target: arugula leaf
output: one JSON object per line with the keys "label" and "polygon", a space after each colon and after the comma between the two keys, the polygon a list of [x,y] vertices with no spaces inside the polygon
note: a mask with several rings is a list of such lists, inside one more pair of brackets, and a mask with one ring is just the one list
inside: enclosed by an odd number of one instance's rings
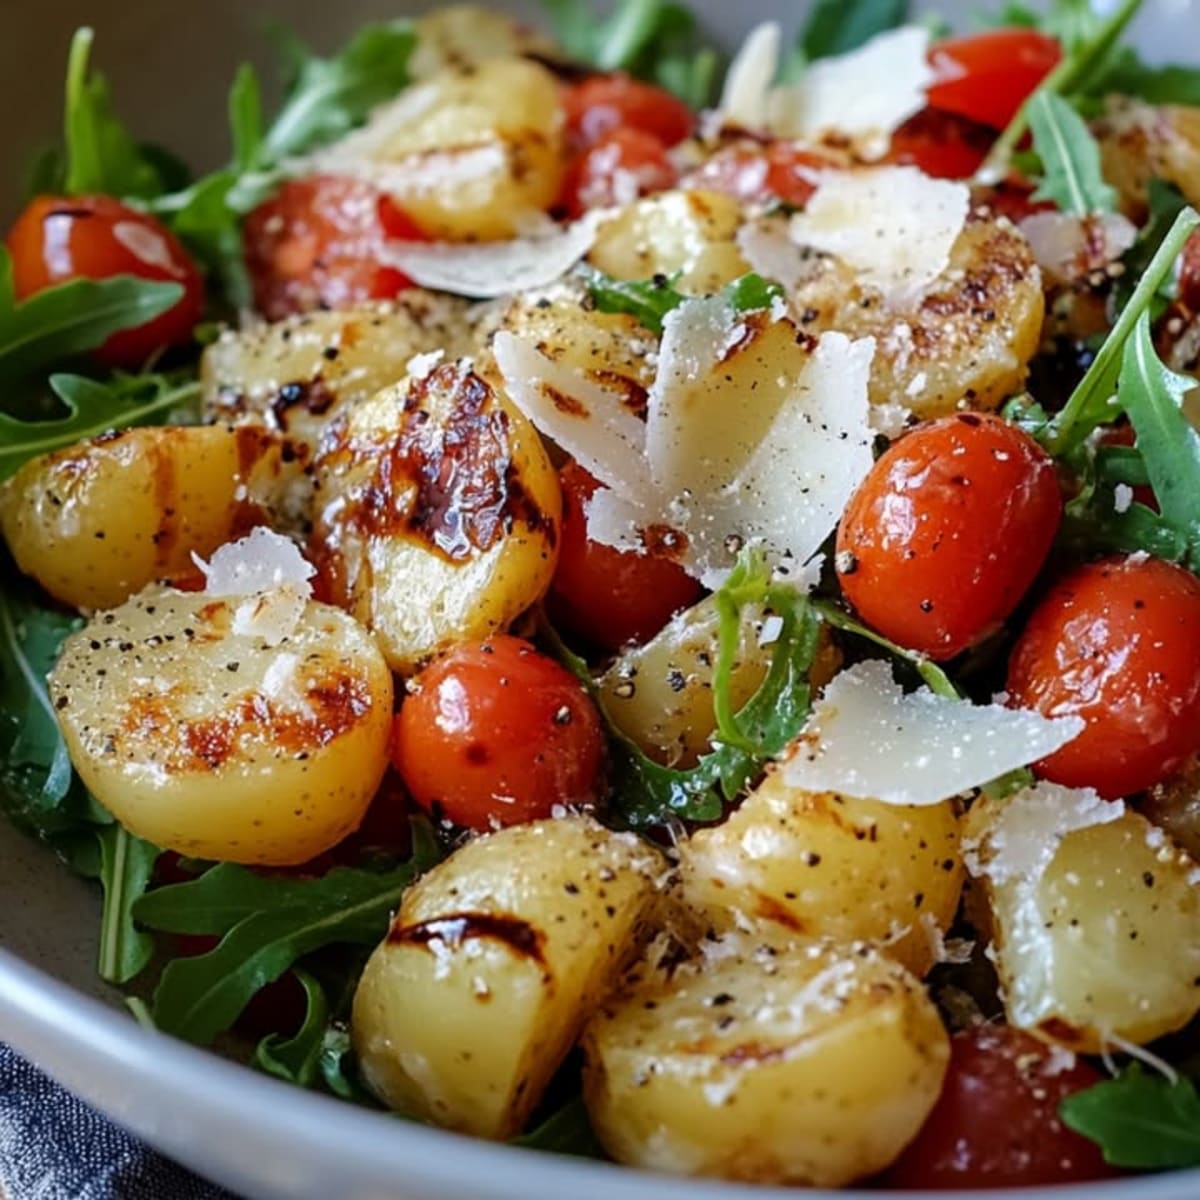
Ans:
{"label": "arugula leaf", "polygon": [[1119,1076],[1070,1095],[1060,1105],[1059,1114],[1066,1125],[1099,1145],[1107,1162],[1118,1167],[1146,1170],[1180,1169],[1200,1165],[1200,1093],[1193,1082],[1183,1077],[1170,1082],[1160,1076],[1149,1075],[1136,1063],[1126,1068]]}
{"label": "arugula leaf", "polygon": [[305,1017],[299,1030],[290,1038],[278,1033],[269,1034],[258,1043],[254,1055],[254,1065],[268,1073],[304,1088],[312,1087],[321,1075],[321,1061],[325,1046],[325,1038],[329,1017],[329,1008],[324,989],[314,977],[303,969],[296,968],[293,973],[304,989],[306,1004]]}
{"label": "arugula leaf", "polygon": [[97,73],[89,74],[89,59],[94,36],[92,29],[85,27],[77,30],[72,40],[68,59],[65,105],[65,190],[67,194],[100,193],[133,198],[152,198],[164,189],[162,173],[113,111],[107,82]]}
{"label": "arugula leaf", "polygon": [[576,1157],[603,1159],[608,1157],[601,1146],[592,1128],[581,1096],[576,1096],[550,1115],[538,1126],[513,1140],[510,1144],[521,1147]]}
{"label": "arugula leaf", "polygon": [[323,1035],[318,1064],[321,1078],[327,1090],[334,1095],[346,1100],[370,1107],[379,1108],[378,1102],[361,1084],[354,1069],[354,1058],[349,1029],[345,1024],[335,1021],[327,1027]]}
{"label": "arugula leaf", "polygon": [[[1136,286],[1150,266],[1163,241],[1177,218],[1188,206],[1187,200],[1176,186],[1154,176],[1150,181],[1148,189],[1149,219],[1139,232],[1137,239],[1121,259],[1124,270],[1117,283],[1114,299],[1118,310],[1127,304]],[[1152,319],[1157,319],[1161,312],[1177,295],[1177,281],[1173,272],[1168,272],[1156,292],[1151,304]]]}
{"label": "arugula leaf", "polygon": [[1048,450],[1058,458],[1076,449],[1099,425],[1112,421],[1119,410],[1112,404],[1126,344],[1141,317],[1145,315],[1191,234],[1200,224],[1200,215],[1188,207],[1178,215],[1083,378],[1060,413],[1046,427],[1042,439]]}
{"label": "arugula leaf", "polygon": [[98,831],[101,860],[100,879],[104,892],[104,903],[101,922],[98,972],[103,979],[119,985],[130,981],[148,964],[154,952],[154,938],[134,925],[132,907],[149,885],[155,864],[161,852],[158,848],[131,834],[115,822]]}
{"label": "arugula leaf", "polygon": [[1116,201],[1116,190],[1105,182],[1101,173],[1099,146],[1082,119],[1070,104],[1051,92],[1039,91],[1029,101],[1029,116],[1034,148],[1042,164],[1044,176],[1032,199],[1053,201],[1061,212],[1085,217],[1095,213],[1113,211]]}
{"label": "arugula leaf", "polygon": [[179,382],[177,377],[159,374],[122,376],[103,382],[77,375],[55,374],[50,377],[50,386],[67,410],[65,415],[43,420],[23,420],[0,412],[0,481],[10,476],[28,460],[111,430],[178,419],[191,410],[200,393],[200,384],[194,380]]}
{"label": "arugula leaf", "polygon": [[1176,64],[1153,67],[1145,64],[1133,50],[1126,48],[1115,59],[1110,67],[1089,91],[1094,94],[1117,93],[1138,97],[1152,104],[1200,105],[1200,68]]}
{"label": "arugula leaf", "polygon": [[1053,0],[1045,12],[1039,12],[1021,3],[1007,3],[993,14],[987,14],[977,23],[985,28],[1006,27],[1021,27],[1037,29],[1059,40],[1067,54],[1071,54],[1080,46],[1094,37],[1099,27],[1101,19],[1093,6],[1092,0]]}
{"label": "arugula leaf", "polygon": [[1200,437],[1180,408],[1185,395],[1196,385],[1194,380],[1171,372],[1159,359],[1153,345],[1149,314],[1143,312],[1125,346],[1118,388],[1119,397],[1134,427],[1140,452],[1163,518],[1186,535],[1194,543],[1200,542]]}
{"label": "arugula leaf", "polygon": [[904,24],[909,16],[909,0],[817,0],[798,41],[797,51],[804,61],[844,54],[857,48],[875,36]]}

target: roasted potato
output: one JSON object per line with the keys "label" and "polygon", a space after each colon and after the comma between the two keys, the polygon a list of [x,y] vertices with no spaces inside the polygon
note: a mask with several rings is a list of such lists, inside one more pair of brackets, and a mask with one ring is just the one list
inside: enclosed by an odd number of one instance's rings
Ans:
{"label": "roasted potato", "polygon": [[366,178],[387,192],[429,237],[453,241],[497,240],[515,236],[559,198],[565,167],[564,124],[558,81],[545,67],[524,59],[496,58],[459,69],[446,70],[406,90],[400,97],[376,111],[367,125],[316,156],[316,169]]}
{"label": "roasted potato", "polygon": [[414,80],[427,80],[446,70],[462,70],[492,59],[527,55],[552,59],[562,54],[555,42],[533,27],[522,24],[506,14],[475,4],[455,4],[438,8],[420,17],[414,25],[418,43],[409,63],[409,72]]}
{"label": "roasted potato", "polygon": [[104,435],[30,461],[0,487],[0,528],[19,567],[61,603],[86,610],[115,606],[153,581],[193,570],[192,553],[204,555],[262,521],[281,498],[285,468],[280,440],[261,429],[189,426],[136,428]]}
{"label": "roasted potato", "polygon": [[959,847],[959,821],[952,802],[923,807],[904,807],[829,793],[812,793],[787,786],[780,772],[772,772],[722,825],[697,830],[679,846],[683,900],[718,931],[738,927],[754,931],[772,928],[799,936],[873,942],[920,977],[934,964],[937,941],[955,919],[964,876]]}
{"label": "roasted potato", "polygon": [[322,443],[314,473],[319,493],[312,545],[330,596],[375,632],[392,670],[411,674],[422,661],[456,642],[502,630],[543,594],[554,572],[561,513],[558,479],[535,430],[466,363],[447,364],[384,391],[340,417]]}
{"label": "roasted potato", "polygon": [[637,948],[655,898],[662,858],[631,835],[614,834],[587,817],[567,817],[511,827],[468,843],[419,880],[407,894],[386,938],[373,954],[358,985],[353,1007],[353,1038],[362,1074],[373,1091],[392,1107],[450,1128],[500,1140],[520,1131],[592,1009]]}
{"label": "roasted potato", "polygon": [[1177,775],[1150,789],[1140,807],[1144,816],[1167,833],[1186,854],[1200,862],[1200,759],[1192,758]]}
{"label": "roasted potato", "polygon": [[255,325],[243,330],[227,330],[203,353],[201,375],[205,413],[219,421],[238,422],[251,418],[287,435],[310,462],[327,424],[339,413],[405,377],[407,364],[416,355],[442,350],[452,359],[468,351],[471,339],[467,302],[413,288],[389,303],[366,305],[345,310],[308,312],[276,323]]}
{"label": "roasted potato", "polygon": [[707,945],[702,956],[668,970],[641,963],[631,972],[622,991],[605,1002],[584,1031],[584,1097],[593,1128],[607,1151],[619,1162],[677,1173],[759,1183],[836,1186],[875,1174],[889,1164],[917,1132],[938,1096],[949,1057],[948,1036],[923,987],[903,967],[863,946],[840,950],[814,943],[765,945],[736,935]]}
{"label": "roasted potato", "polygon": [[1200,107],[1173,105],[1155,106],[1131,97],[1111,97],[1103,115],[1092,126],[1100,146],[1102,171],[1105,179],[1117,189],[1122,210],[1136,221],[1141,221],[1147,213],[1150,179],[1157,177],[1175,185],[1193,206],[1200,204]]}
{"label": "roasted potato", "polygon": [[[165,590],[148,591],[95,619],[67,640],[49,681],[50,695],[74,766],[90,791],[131,833],[184,855],[239,863],[289,865],[306,862],[356,829],[384,773],[393,705],[392,679],[368,633],[336,608],[284,594],[225,597]],[[283,641],[263,633],[236,631],[268,605],[281,604]]]}
{"label": "roasted potato", "polygon": [[1009,1022],[1077,1052],[1094,1053],[1113,1047],[1115,1039],[1142,1044],[1185,1026],[1200,1010],[1200,868],[1142,815],[1094,800],[1081,821],[1063,821],[1082,810],[1078,793],[1042,786],[1004,802],[982,801],[969,814],[968,830],[991,910],[995,950]]}
{"label": "roasted potato", "polygon": [[750,270],[735,240],[742,217],[740,205],[733,197],[713,192],[692,190],[665,192],[636,201],[600,228],[588,259],[597,269],[621,280],[644,280],[659,274],[672,276],[672,285],[688,295],[709,295]]}

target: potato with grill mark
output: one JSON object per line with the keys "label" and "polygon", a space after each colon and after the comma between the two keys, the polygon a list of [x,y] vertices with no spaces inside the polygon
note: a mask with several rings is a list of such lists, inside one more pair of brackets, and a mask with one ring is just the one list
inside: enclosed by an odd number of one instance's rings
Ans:
{"label": "potato with grill mark", "polygon": [[389,194],[430,238],[454,241],[498,240],[517,236],[533,217],[548,210],[558,199],[565,171],[564,122],[558,81],[546,68],[526,59],[496,58],[460,69],[446,70],[406,90],[395,100],[377,110],[366,125],[314,157],[316,170],[362,177]]}
{"label": "potato with grill mark", "polygon": [[838,949],[816,943],[761,943],[741,935],[707,943],[703,956],[665,970],[642,961],[630,973],[621,992],[606,1001],[584,1031],[584,1098],[593,1127],[605,1149],[619,1162],[644,1168],[747,1182],[837,1187],[874,1174],[886,1167],[913,1138],[938,1097],[949,1058],[949,1041],[937,1011],[918,981],[897,964],[862,946]]}
{"label": "potato with grill mark", "polygon": [[[67,640],[49,681],[50,696],[74,766],[90,791],[130,832],[164,848],[203,859],[281,866],[303,863],[328,849],[358,827],[385,770],[393,703],[392,678],[367,631],[335,608],[283,593],[233,597],[151,590],[96,618]],[[283,605],[282,641],[254,630],[264,606]]]}
{"label": "potato with grill mark", "polygon": [[405,377],[408,362],[417,355],[443,349],[450,359],[468,351],[472,337],[468,302],[414,288],[389,302],[336,311],[304,313],[279,322],[226,331],[204,353],[200,369],[206,415],[224,422],[258,421],[287,435],[290,441],[303,447],[307,462],[312,460],[325,427],[340,413]]}
{"label": "potato with grill mark", "polygon": [[280,502],[289,474],[280,439],[262,429],[188,426],[134,428],[101,436],[29,461],[0,487],[0,528],[19,567],[61,603],[86,610],[117,605],[151,582],[194,571],[192,552],[204,556],[256,525]]}
{"label": "potato with grill mark", "polygon": [[1091,124],[1100,146],[1102,174],[1117,189],[1122,211],[1139,223],[1148,211],[1149,186],[1151,178],[1159,178],[1176,186],[1193,206],[1200,205],[1200,107],[1173,105],[1156,106],[1131,97],[1110,97],[1104,115]]}
{"label": "potato with grill mark", "polygon": [[438,8],[418,18],[414,29],[417,45],[407,67],[413,80],[427,80],[446,70],[462,70],[492,59],[529,56],[551,59],[562,56],[557,43],[532,26],[522,24],[508,15],[474,4],[455,4]]}
{"label": "potato with grill mark", "polygon": [[312,549],[327,595],[374,631],[392,670],[411,675],[423,661],[459,641],[503,630],[547,590],[555,565],[562,508],[557,477],[539,438],[526,419],[464,362],[441,365],[426,375],[389,388],[343,415],[327,432],[313,469],[318,490]]}
{"label": "potato with grill mark", "polygon": [[921,977],[934,965],[937,945],[956,915],[964,878],[958,817],[952,802],[923,807],[908,807],[828,793],[813,793],[788,786],[779,772],[772,772],[722,825],[697,830],[679,846],[683,901],[717,931],[735,928],[829,939],[839,942],[868,941]]}
{"label": "potato with grill mark", "polygon": [[656,895],[656,880],[664,865],[660,855],[632,835],[612,833],[588,817],[568,817],[512,827],[467,843],[408,890],[388,935],[369,960],[355,995],[352,1024],[354,1044],[365,1081],[380,1098],[399,1111],[478,1136],[505,1140],[521,1130],[591,1011],[640,944]]}

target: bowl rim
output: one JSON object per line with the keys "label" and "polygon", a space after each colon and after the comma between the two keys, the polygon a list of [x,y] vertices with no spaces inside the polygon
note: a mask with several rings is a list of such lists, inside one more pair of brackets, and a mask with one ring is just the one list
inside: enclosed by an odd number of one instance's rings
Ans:
{"label": "bowl rim", "polygon": [[[818,1200],[878,1200],[879,1191],[759,1187],[654,1174],[605,1163],[496,1144],[405,1121],[294,1086],[139,1024],[116,1009],[67,985],[6,950],[0,949],[0,1027],[7,1042],[89,1103],[199,1173],[232,1186],[255,1182],[256,1171],[224,1164],[196,1129],[216,1125],[253,1128],[256,1142],[294,1160],[314,1153],[345,1158],[364,1179],[396,1178],[431,1195],[472,1196],[474,1200],[529,1200],[533,1197],[571,1196],[571,1200],[796,1200],[801,1195]],[[1200,1169],[1040,1189],[989,1190],[985,1195],[1010,1200],[1078,1200],[1085,1194],[1106,1200],[1189,1200],[1200,1191]],[[176,1106],[185,1119],[160,1124],[152,1115],[150,1096]],[[943,1200],[984,1194],[979,1192],[906,1193],[912,1199]],[[263,1174],[262,1195],[289,1195]],[[277,1156],[263,1152],[254,1156],[265,1164]],[[105,1080],[123,1080],[124,1086],[105,1086]]]}

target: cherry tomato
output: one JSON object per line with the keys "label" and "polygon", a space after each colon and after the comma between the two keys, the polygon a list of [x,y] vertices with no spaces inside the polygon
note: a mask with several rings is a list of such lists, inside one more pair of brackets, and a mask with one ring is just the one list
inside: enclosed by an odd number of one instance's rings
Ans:
{"label": "cherry tomato", "polygon": [[915,165],[926,174],[937,178],[965,179],[975,174],[986,158],[993,139],[992,133],[978,124],[932,108],[926,108],[899,127],[893,134],[887,161],[902,165]]}
{"label": "cherry tomato", "polygon": [[929,422],[899,440],[878,460],[848,506],[838,531],[836,569],[846,596],[868,623],[892,640],[939,660],[949,659],[984,635],[1010,614],[1042,566],[1061,520],[1062,503],[1053,463],[1032,438],[994,415],[964,413]]}
{"label": "cherry tomato", "polygon": [[1054,717],[1078,715],[1086,724],[1079,736],[1034,767],[1038,775],[1067,786],[1093,787],[1109,799],[1133,794],[1165,779],[1200,748],[1200,579],[1178,566],[1140,554],[1108,559],[1080,567],[1059,582],[1035,609],[1011,654],[1007,684],[1011,703]]}
{"label": "cherry tomato", "polygon": [[1052,1063],[1050,1049],[1029,1035],[1007,1026],[981,1025],[955,1034],[951,1040],[951,1060],[940,1097],[917,1137],[887,1173],[886,1181],[891,1187],[915,1190],[966,1190],[1081,1182],[1112,1177],[1116,1172],[1106,1164],[1097,1145],[1066,1127],[1058,1116],[1059,1105],[1068,1096],[1103,1080],[1103,1075],[1081,1060],[1063,1069]]}
{"label": "cherry tomato", "polygon": [[926,92],[930,107],[960,115],[1000,131],[1008,125],[1024,102],[1061,60],[1063,50],[1056,39],[1032,29],[1008,28],[946,39],[932,47],[929,59],[938,79]]}
{"label": "cherry tomato", "polygon": [[157,219],[130,208],[107,195],[69,197],[38,196],[27,206],[5,239],[12,261],[14,292],[18,300],[74,278],[102,279],[129,274],[145,280],[178,282],[184,293],[174,306],[145,324],[113,334],[96,352],[94,357],[110,366],[138,368],[158,350],[188,343],[203,310],[204,290],[200,273],[178,240]]}
{"label": "cherry tomato", "polygon": [[1027,217],[1039,212],[1055,211],[1055,203],[1048,201],[1036,201],[1032,199],[1037,187],[1035,183],[1012,171],[1002,182],[992,185],[973,188],[973,199],[976,204],[988,207],[996,215],[1008,217],[1013,223],[1018,223]]}
{"label": "cherry tomato", "polygon": [[1179,299],[1192,315],[1200,312],[1200,233],[1193,233],[1186,243],[1180,260],[1179,277]]}
{"label": "cherry tomato", "polygon": [[766,145],[740,144],[719,151],[689,176],[689,186],[730,194],[745,202],[763,202],[774,200],[802,209],[815,192],[820,172],[834,167],[829,160],[787,141],[776,141]]}
{"label": "cherry tomato", "polygon": [[646,642],[663,627],[676,612],[700,600],[702,588],[675,563],[661,556],[623,552],[587,539],[585,505],[599,485],[581,466],[571,462],[560,473],[563,497],[563,517],[560,538],[560,554],[548,601],[554,621],[599,648],[615,651],[629,642]]}
{"label": "cherry tomato", "polygon": [[652,134],[632,128],[622,128],[610,132],[581,153],[570,166],[564,183],[562,205],[570,217],[577,218],[589,209],[630,202],[641,196],[669,189],[677,183],[678,173],[668,157],[663,143]]}
{"label": "cherry tomato", "polygon": [[582,805],[595,801],[604,743],[599,715],[580,684],[567,670],[518,638],[497,635],[483,643],[463,643],[423,671],[403,704],[393,729],[392,758],[416,804],[433,814],[472,829],[483,830],[548,817],[557,805]]}
{"label": "cherry tomato", "polygon": [[619,128],[633,129],[653,135],[666,147],[673,146],[689,136],[695,124],[695,115],[685,103],[664,89],[618,74],[592,76],[565,92],[564,101],[568,132],[574,144],[588,147]]}
{"label": "cherry tomato", "polygon": [[380,251],[388,239],[424,240],[420,230],[387,195],[366,182],[343,176],[325,175],[286,181],[277,194],[247,215],[243,232],[244,257],[251,277],[256,307],[271,321],[316,308],[344,308],[367,300],[390,299],[412,284],[401,271],[380,261]]}

